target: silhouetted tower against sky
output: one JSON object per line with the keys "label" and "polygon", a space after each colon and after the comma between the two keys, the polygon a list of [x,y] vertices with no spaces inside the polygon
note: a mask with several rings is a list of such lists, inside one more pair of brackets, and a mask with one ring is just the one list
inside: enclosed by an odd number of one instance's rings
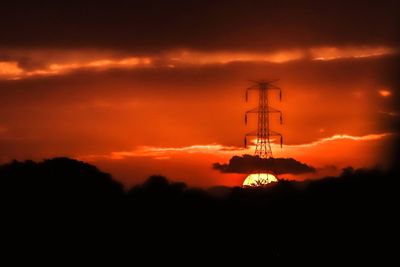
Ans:
{"label": "silhouetted tower against sky", "polygon": [[245,122],[247,125],[247,115],[250,113],[254,113],[258,115],[258,126],[257,131],[251,132],[245,135],[244,143],[247,148],[247,137],[252,136],[257,136],[255,151],[255,155],[261,158],[269,158],[273,157],[271,147],[271,141],[276,137],[280,137],[280,143],[282,148],[283,138],[280,133],[272,131],[270,127],[270,114],[276,113],[279,114],[280,122],[282,125],[282,112],[274,108],[269,105],[269,91],[275,90],[279,91],[279,98],[281,102],[282,96],[282,89],[272,84],[278,80],[262,80],[253,82],[254,84],[250,87],[246,89],[246,101],[248,101],[248,94],[249,90],[257,90],[259,95],[259,100],[258,107],[245,112]]}

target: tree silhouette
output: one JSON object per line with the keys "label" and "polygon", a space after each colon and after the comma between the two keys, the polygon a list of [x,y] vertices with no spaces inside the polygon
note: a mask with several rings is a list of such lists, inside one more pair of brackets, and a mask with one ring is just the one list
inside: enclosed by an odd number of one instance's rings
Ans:
{"label": "tree silhouette", "polygon": [[[339,177],[327,177],[320,180],[300,182],[282,180],[268,187],[244,189],[239,187],[231,188],[206,189],[190,188],[183,183],[173,182],[162,176],[152,176],[142,184],[125,191],[109,174],[102,172],[92,165],[67,158],[57,158],[38,162],[28,161],[22,162],[16,161],[0,166],[0,188],[1,204],[4,218],[16,220],[6,230],[21,224],[20,230],[38,220],[42,222],[33,229],[45,232],[49,225],[45,223],[61,217],[60,222],[82,235],[89,231],[95,236],[101,235],[102,241],[94,237],[87,241],[93,246],[101,245],[112,251],[114,244],[125,244],[127,240],[141,246],[150,240],[164,241],[163,248],[169,248],[171,241],[186,247],[198,241],[217,252],[226,247],[231,253],[238,254],[255,244],[262,244],[262,251],[251,248],[256,252],[271,260],[321,256],[325,258],[363,257],[385,254],[385,258],[397,254],[384,238],[396,235],[398,227],[397,213],[399,174],[397,170],[386,171],[346,168]],[[113,238],[111,242],[105,243],[106,238]]]}

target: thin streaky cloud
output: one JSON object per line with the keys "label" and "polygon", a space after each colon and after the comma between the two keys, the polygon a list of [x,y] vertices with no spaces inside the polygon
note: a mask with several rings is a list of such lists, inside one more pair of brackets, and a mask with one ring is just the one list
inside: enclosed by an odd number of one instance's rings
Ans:
{"label": "thin streaky cloud", "polygon": [[[152,54],[141,56],[129,56],[121,58],[104,57],[99,54],[99,58],[92,58],[91,60],[77,61],[71,61],[64,58],[68,58],[69,52],[63,56],[61,51],[59,56],[64,60],[55,61],[52,59],[47,59],[45,50],[41,53],[44,66],[32,69],[26,69],[18,60],[18,58],[13,59],[12,54],[8,57],[12,59],[5,61],[0,61],[0,79],[12,80],[16,80],[33,77],[61,75],[85,69],[91,70],[102,69],[112,69],[121,68],[126,69],[156,67],[161,68],[165,67],[172,68],[192,66],[215,65],[221,65],[240,62],[247,63],[261,63],[282,64],[294,61],[304,60],[319,61],[328,61],[340,59],[351,59],[356,60],[362,58],[376,57],[398,53],[398,50],[392,47],[380,46],[375,47],[319,47],[304,49],[278,50],[264,53],[243,51],[220,51],[212,52],[208,51],[178,50],[166,52],[158,54]],[[1,52],[7,55],[7,50]],[[29,52],[25,55],[29,59]]]}
{"label": "thin streaky cloud", "polygon": [[[179,153],[196,154],[219,154],[234,155],[238,153],[248,154],[252,154],[253,149],[252,145],[247,148],[232,146],[226,146],[219,144],[210,144],[206,145],[196,145],[180,147],[164,147],[142,146],[130,151],[121,151],[111,152],[110,154],[96,155],[89,155],[79,156],[78,158],[83,160],[94,161],[97,159],[103,159],[120,160],[131,157],[149,157],[157,159],[169,159],[171,155]],[[339,140],[365,141],[379,140],[395,134],[393,133],[382,133],[380,134],[371,134],[360,136],[355,136],[344,134],[340,134],[318,140],[310,143],[289,145],[284,145],[284,148],[299,148],[314,147],[326,143]],[[278,144],[271,144],[275,147],[278,147]]]}

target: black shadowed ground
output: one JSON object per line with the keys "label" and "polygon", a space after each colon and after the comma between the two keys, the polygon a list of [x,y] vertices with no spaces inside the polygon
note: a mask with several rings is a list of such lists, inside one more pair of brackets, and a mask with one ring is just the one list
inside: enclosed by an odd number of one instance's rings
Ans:
{"label": "black shadowed ground", "polygon": [[[398,171],[392,171],[344,169],[340,177],[329,177],[316,181],[295,182],[283,181],[263,189],[249,189],[217,187],[205,190],[187,187],[184,183],[171,182],[161,176],[152,176],[145,183],[126,190],[108,174],[87,163],[65,158],[57,158],[39,162],[14,162],[0,166],[0,190],[3,215],[3,233],[19,246],[22,237],[29,237],[27,244],[32,248],[47,240],[56,253],[67,252],[63,249],[57,250],[57,244],[74,244],[68,255],[72,255],[76,248],[96,248],[96,260],[110,255],[111,251],[142,258],[142,251],[167,252],[176,255],[193,253],[202,259],[216,255],[232,259],[236,257],[265,258],[266,262],[274,260],[284,261],[296,259],[332,259],[380,257],[384,255],[385,259],[399,255],[396,247],[390,244],[398,240]],[[159,259],[150,257],[145,259],[150,261]]]}

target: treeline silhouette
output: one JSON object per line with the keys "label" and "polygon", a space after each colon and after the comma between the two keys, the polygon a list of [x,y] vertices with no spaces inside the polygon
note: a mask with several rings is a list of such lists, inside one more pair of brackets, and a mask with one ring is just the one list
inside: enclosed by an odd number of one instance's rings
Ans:
{"label": "treeline silhouette", "polygon": [[[327,259],[357,257],[364,259],[378,255],[397,255],[398,250],[389,243],[397,240],[399,222],[397,218],[399,201],[398,170],[387,171],[345,168],[340,176],[302,182],[282,181],[265,188],[244,189],[239,187],[216,187],[208,189],[191,188],[180,182],[171,182],[163,176],[152,176],[142,184],[126,190],[108,174],[87,163],[67,158],[55,158],[39,162],[27,161],[23,162],[15,161],[0,166],[0,188],[3,216],[4,229],[18,228],[14,234],[44,238],[44,233],[54,232],[57,239],[52,241],[69,240],[73,236],[79,239],[85,237],[88,246],[107,251],[115,250],[116,244],[130,243],[122,248],[136,254],[141,250],[166,251],[174,246],[189,253],[209,255],[220,254],[227,249],[226,257],[248,256],[252,258],[264,256],[271,260],[299,259],[318,256]],[[80,242],[73,242],[76,247],[81,246]],[[134,244],[141,248],[130,248]]]}

